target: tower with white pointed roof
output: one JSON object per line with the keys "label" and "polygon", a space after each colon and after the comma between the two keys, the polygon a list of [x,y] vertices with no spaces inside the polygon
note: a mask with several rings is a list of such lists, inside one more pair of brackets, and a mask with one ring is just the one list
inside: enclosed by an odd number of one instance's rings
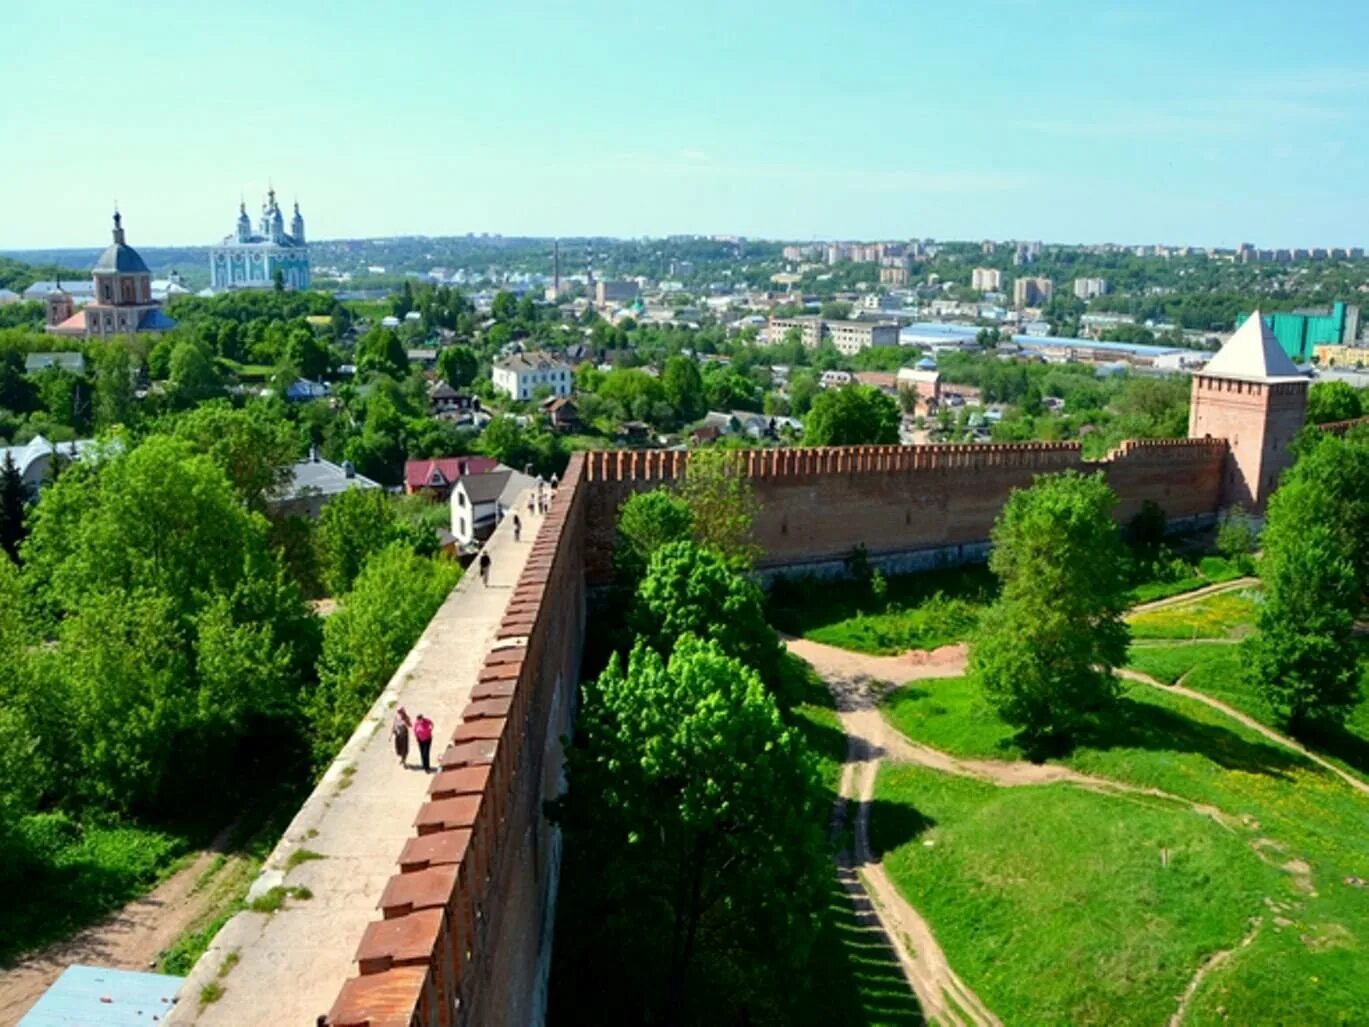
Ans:
{"label": "tower with white pointed roof", "polygon": [[1289,446],[1305,423],[1309,380],[1297,370],[1257,310],[1237,330],[1214,357],[1192,379],[1189,430],[1190,438],[1226,438],[1229,448],[1221,489],[1223,507],[1240,504],[1253,513],[1262,514],[1282,472],[1293,461]]}

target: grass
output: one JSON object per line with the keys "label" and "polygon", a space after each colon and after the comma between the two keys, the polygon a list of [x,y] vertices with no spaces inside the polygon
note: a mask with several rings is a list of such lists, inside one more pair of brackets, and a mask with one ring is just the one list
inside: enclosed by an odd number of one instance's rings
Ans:
{"label": "grass", "polygon": [[143,894],[175,870],[184,856],[206,840],[203,827],[161,828],[134,823],[110,824],[94,819],[80,822],[58,811],[25,817],[18,824],[18,841],[23,860],[10,863],[6,871],[25,884],[0,892],[0,965],[6,965],[22,954],[65,937]]}
{"label": "grass", "polygon": [[249,903],[246,908],[254,912],[272,914],[284,908],[287,899],[306,900],[313,898],[312,893],[308,888],[301,886],[275,886]]}
{"label": "grass", "polygon": [[1174,804],[1107,796],[1063,785],[1010,789],[913,767],[884,765],[876,785],[875,844],[886,852],[885,864],[896,885],[932,923],[953,967],[1006,1024],[1162,1024],[1175,1009],[1174,999],[1206,957],[1240,939],[1264,895],[1280,891],[1282,874],[1262,862],[1238,837]]}
{"label": "grass", "polygon": [[1251,633],[1258,610],[1259,590],[1252,588],[1209,595],[1193,601],[1133,615],[1127,618],[1135,639],[1236,639]]}
{"label": "grass", "polygon": [[817,759],[820,776],[829,799],[835,800],[847,747],[845,733],[840,724],[832,695],[820,677],[808,664],[786,652],[781,665],[782,690],[796,699],[788,718]]}
{"label": "grass", "polygon": [[1195,564],[1190,564],[1190,573],[1168,580],[1145,581],[1134,586],[1130,593],[1130,600],[1133,605],[1165,599],[1204,587],[1236,579],[1245,575],[1246,571],[1234,562],[1219,556],[1204,556]]}
{"label": "grass", "polygon": [[804,578],[776,582],[767,598],[771,622],[780,630],[817,641],[875,655],[890,655],[912,648],[931,648],[964,640],[974,628],[980,613],[997,592],[997,580],[985,566],[932,571],[888,578],[884,595],[877,595],[868,582],[844,581],[816,583]]}
{"label": "grass", "polygon": [[1144,645],[1132,645],[1127,660],[1127,666],[1146,674],[1166,684],[1175,684],[1199,667],[1213,664],[1238,667],[1240,662],[1240,647],[1220,642],[1199,641],[1192,643]]}
{"label": "grass", "polygon": [[[1369,889],[1355,885],[1369,866],[1369,801],[1330,773],[1194,700],[1140,684],[1127,688],[1115,713],[1060,761],[1083,772],[1165,792],[1221,810],[1245,857],[1211,865],[1207,880],[1190,882],[1191,915],[1201,924],[1209,921],[1208,890],[1234,904],[1228,913],[1243,925],[1251,917],[1263,918],[1254,942],[1207,979],[1196,995],[1186,1023],[1369,1023],[1369,939],[1360,937],[1369,918]],[[1044,965],[1071,966],[1071,934],[1039,929],[1030,919],[1001,935],[998,928],[972,932],[961,923],[955,886],[926,909],[953,962],[991,1004],[1001,995],[1016,1002],[1018,970],[1041,958]],[[886,707],[892,723],[915,739],[962,756],[1022,758],[1011,728],[991,715],[966,679],[952,679],[901,690]],[[1130,975],[1134,950],[1156,944],[1151,917],[1144,913],[1122,915],[1082,885],[1102,864],[1120,891],[1133,887],[1127,871],[1112,874],[1110,851],[1094,844],[1040,851],[1037,862],[1066,859],[1056,900],[1078,920],[1097,920],[1108,928],[1116,956],[1076,978],[1082,1000],[1122,985],[1077,978]],[[1012,813],[1006,805],[992,821],[1003,836],[1023,842],[1038,836],[1036,818],[1047,814],[1035,806]],[[1246,899],[1250,852],[1272,865],[1288,867],[1255,903]],[[1117,833],[1159,830],[1135,803],[1114,801],[1111,821]],[[975,847],[992,841],[982,832],[963,835],[956,855],[969,874],[982,858]],[[938,791],[923,799],[920,780],[905,797],[923,817],[936,818]],[[1008,1022],[1080,1022],[1101,1011],[1082,1005],[1079,1016],[1054,1021],[1012,1016],[1013,1008],[995,1009]],[[1171,955],[1181,960],[1184,977],[1196,970],[1194,941],[1188,937]],[[1245,931],[1228,923],[1218,948],[1234,945]],[[1054,822],[1063,846],[1074,829],[1074,818]],[[1127,1006],[1106,1011],[1115,1023],[1133,1015]],[[1027,792],[1069,792],[1069,788],[1053,786]],[[1010,874],[998,882],[1006,889],[1014,884]]]}
{"label": "grass", "polygon": [[200,991],[200,1006],[202,1009],[207,1006],[212,1004],[221,998],[225,991],[224,987],[217,981],[211,981],[203,986]]}
{"label": "grass", "polygon": [[286,872],[294,869],[305,862],[325,859],[326,857],[320,853],[314,851],[307,848],[302,848],[294,850],[286,861]]}

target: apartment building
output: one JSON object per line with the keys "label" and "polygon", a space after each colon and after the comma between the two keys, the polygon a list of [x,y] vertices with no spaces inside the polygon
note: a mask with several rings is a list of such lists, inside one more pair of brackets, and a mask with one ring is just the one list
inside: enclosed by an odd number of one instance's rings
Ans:
{"label": "apartment building", "polygon": [[1073,289],[1075,297],[1084,301],[1107,294],[1108,290],[1108,283],[1106,279],[1100,278],[1079,278],[1074,281]]}
{"label": "apartment building", "polygon": [[1013,292],[1014,306],[1019,309],[1030,307],[1039,306],[1049,302],[1053,295],[1053,283],[1050,279],[1038,277],[1023,277],[1015,280],[1013,284]]}
{"label": "apartment building", "polygon": [[972,271],[971,288],[983,292],[996,292],[1002,290],[1002,273],[999,269],[985,268],[976,268]]}
{"label": "apartment building", "polygon": [[771,318],[768,324],[767,338],[772,344],[782,341],[791,329],[799,330],[802,344],[807,348],[816,348],[825,340],[830,340],[838,351],[845,355],[853,355],[861,350],[876,346],[895,346],[899,344],[899,326],[892,322],[849,320],[828,320],[812,315],[785,318]]}

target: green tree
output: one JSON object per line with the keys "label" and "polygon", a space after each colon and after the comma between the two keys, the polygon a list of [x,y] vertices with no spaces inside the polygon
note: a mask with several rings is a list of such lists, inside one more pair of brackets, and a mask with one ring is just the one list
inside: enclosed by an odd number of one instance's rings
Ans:
{"label": "green tree", "polygon": [[578,743],[568,754],[569,794],[554,811],[566,832],[569,861],[593,867],[597,878],[606,881],[610,902],[576,910],[581,896],[568,895],[566,915],[576,915],[578,958],[589,964],[618,965],[629,959],[637,972],[607,1001],[619,1004],[608,1018],[617,1022],[732,1021],[747,1004],[746,987],[764,990],[805,965],[830,874],[822,833],[818,782],[813,761],[752,668],[728,656],[717,644],[681,637],[669,661],[642,644],[633,649],[625,674],[616,655],[598,680],[587,684],[577,728]]}
{"label": "green tree", "polygon": [[696,420],[705,413],[703,381],[697,366],[691,358],[681,355],[676,355],[667,359],[661,377],[666,401],[672,406],[679,420],[686,423]]}
{"label": "green tree", "polygon": [[1102,477],[1067,473],[1037,477],[1032,488],[1013,492],[995,524],[990,566],[1002,583],[1002,594],[983,618],[972,645],[970,671],[1004,720],[1020,729],[1028,743],[1068,743],[1114,702],[1119,690],[1113,671],[1125,658],[1130,635],[1122,618],[1127,604],[1126,554],[1111,516],[1117,499]]}
{"label": "green tree", "polygon": [[96,430],[103,431],[115,426],[129,424],[133,418],[135,397],[133,378],[134,368],[128,349],[122,342],[115,341],[94,348],[92,356],[95,367],[94,396],[94,418]]}
{"label": "green tree", "polygon": [[694,513],[686,501],[665,489],[657,489],[633,495],[620,507],[617,526],[619,542],[614,554],[617,571],[625,582],[635,582],[640,578],[653,554],[665,544],[690,539],[694,528]]}
{"label": "green tree", "polygon": [[265,511],[268,500],[290,481],[294,462],[299,454],[299,439],[292,425],[262,404],[250,404],[242,409],[235,409],[224,400],[202,405],[176,418],[172,423],[173,434],[192,443],[197,450],[208,454],[223,471],[251,509]]}
{"label": "green tree", "polygon": [[399,523],[393,506],[382,489],[348,489],[333,498],[320,513],[317,536],[325,585],[331,595],[339,596],[349,591],[371,556],[395,541]]}
{"label": "green tree", "polygon": [[318,685],[310,694],[307,702],[315,764],[321,767],[334,757],[416,641],[460,576],[459,568],[451,562],[420,557],[403,544],[394,544],[377,551],[366,564],[336,612],[325,622]]}
{"label": "green tree", "polygon": [[6,450],[4,461],[0,466],[0,548],[11,559],[17,561],[19,557],[19,546],[26,536],[25,521],[28,491],[10,452]]}
{"label": "green tree", "polygon": [[513,321],[517,315],[517,301],[513,294],[505,290],[500,290],[495,296],[491,305],[491,317],[500,322],[506,322]]}
{"label": "green tree", "polygon": [[804,426],[804,440],[806,444],[818,446],[838,446],[876,444],[896,444],[899,440],[899,411],[895,399],[872,387],[853,385],[824,391],[814,398]]}
{"label": "green tree", "polygon": [[629,621],[641,640],[667,655],[682,635],[689,634],[719,643],[724,652],[758,670],[766,681],[774,681],[780,655],[779,644],[765,617],[763,596],[758,586],[721,554],[691,541],[674,541],[660,546],[651,556],[638,587]]}
{"label": "green tree", "polygon": [[716,550],[735,563],[748,564],[754,560],[758,551],[753,539],[753,523],[760,508],[752,485],[735,453],[720,449],[697,449],[690,452],[683,480],[679,486],[679,493],[693,513],[695,540],[701,545]]}
{"label": "green tree", "polygon": [[477,361],[475,353],[470,347],[462,345],[445,346],[439,353],[437,360],[437,369],[442,378],[453,388],[458,389],[470,384],[474,379],[477,372]]}
{"label": "green tree", "polygon": [[1315,382],[1308,391],[1307,416],[1309,423],[1318,424],[1357,419],[1363,415],[1364,409],[1362,393],[1346,382],[1338,380],[1328,380]]}
{"label": "green tree", "polygon": [[814,400],[820,392],[817,373],[809,369],[796,369],[791,372],[787,392],[793,415],[801,417],[808,413]]}
{"label": "green tree", "polygon": [[184,341],[177,344],[171,354],[169,364],[168,390],[178,401],[189,404],[213,396],[221,391],[221,383],[210,353],[207,348],[196,342]]}
{"label": "green tree", "polygon": [[1219,553],[1234,562],[1243,573],[1248,574],[1253,571],[1253,558],[1258,545],[1258,534],[1251,519],[1242,506],[1236,505],[1226,512],[1218,529],[1216,544]]}
{"label": "green tree", "polygon": [[385,374],[399,379],[407,374],[408,366],[407,352],[398,334],[391,329],[375,326],[358,340],[355,351],[357,367],[359,375]]}
{"label": "green tree", "polygon": [[[1257,619],[1258,633],[1244,644],[1247,672],[1253,686],[1263,694],[1286,727],[1297,734],[1340,724],[1359,701],[1359,668],[1355,659],[1354,616],[1359,600],[1354,569],[1341,550],[1334,531],[1324,525],[1306,525],[1294,539],[1281,530],[1275,531],[1260,564],[1265,590]],[[1281,514],[1271,505],[1270,521],[1276,525]]]}

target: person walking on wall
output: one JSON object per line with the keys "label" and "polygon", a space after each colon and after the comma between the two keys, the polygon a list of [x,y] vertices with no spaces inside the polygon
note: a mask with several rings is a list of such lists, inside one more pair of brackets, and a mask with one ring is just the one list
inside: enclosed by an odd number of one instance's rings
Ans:
{"label": "person walking on wall", "polygon": [[430,761],[430,754],[433,731],[433,722],[420,713],[413,723],[413,732],[419,748],[422,768],[425,773],[431,772]]}
{"label": "person walking on wall", "polygon": [[512,520],[512,524],[514,539],[516,543],[520,541],[521,537],[521,522],[517,514],[514,514]]}
{"label": "person walking on wall", "polygon": [[407,757],[409,750],[409,735],[411,724],[409,716],[403,707],[398,707],[392,726],[392,737],[395,751],[402,768],[407,766]]}
{"label": "person walking on wall", "polygon": [[488,588],[491,563],[491,559],[488,552],[482,552],[479,561],[479,573],[483,584]]}

